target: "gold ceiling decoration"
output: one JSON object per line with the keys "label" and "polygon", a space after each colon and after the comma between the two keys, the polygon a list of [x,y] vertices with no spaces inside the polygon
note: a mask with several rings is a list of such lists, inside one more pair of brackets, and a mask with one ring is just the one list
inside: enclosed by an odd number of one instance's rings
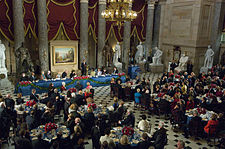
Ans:
{"label": "gold ceiling decoration", "polygon": [[112,21],[116,22],[116,23],[120,28],[124,21],[131,21],[137,18],[137,14],[138,13],[130,9],[132,5],[133,0],[107,0],[108,6],[101,14],[103,18],[105,18],[106,21]]}

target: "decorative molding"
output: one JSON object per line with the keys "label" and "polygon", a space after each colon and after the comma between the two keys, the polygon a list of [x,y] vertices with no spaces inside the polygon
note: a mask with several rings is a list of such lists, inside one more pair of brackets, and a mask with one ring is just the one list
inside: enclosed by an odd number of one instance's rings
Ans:
{"label": "decorative molding", "polygon": [[88,0],[80,0],[80,3],[88,3]]}
{"label": "decorative molding", "polygon": [[99,0],[99,5],[106,5],[106,0]]}

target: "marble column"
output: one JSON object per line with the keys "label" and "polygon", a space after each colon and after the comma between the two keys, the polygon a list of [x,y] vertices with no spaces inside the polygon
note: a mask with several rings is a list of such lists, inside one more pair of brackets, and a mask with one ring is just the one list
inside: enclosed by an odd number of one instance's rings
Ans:
{"label": "marble column", "polygon": [[[15,55],[16,56],[17,51],[21,46],[24,41],[24,29],[23,12],[23,0],[13,0],[13,17],[14,33],[14,45]],[[19,57],[16,57],[15,56],[16,61],[16,69],[17,75],[19,75],[21,74],[18,74],[19,70]]]}
{"label": "marble column", "polygon": [[79,50],[80,55],[79,60],[80,60],[80,64],[82,63],[83,59],[86,59],[87,64],[89,65],[88,59],[87,54],[88,56],[87,50],[88,52],[88,0],[80,0],[80,52]]}
{"label": "marble column", "polygon": [[47,15],[46,11],[47,11],[46,1],[44,0],[39,0],[37,1],[38,17],[38,42],[39,54],[39,58],[41,66],[41,70],[44,71],[48,71],[49,69],[49,57],[48,40],[47,22]]}
{"label": "marble column", "polygon": [[23,0],[13,0],[13,12],[14,28],[14,46],[15,50],[19,48],[22,44],[24,41],[24,30],[23,13]]}
{"label": "marble column", "polygon": [[100,67],[101,68],[104,64],[104,60],[102,59],[106,59],[103,56],[103,49],[105,44],[106,28],[106,22],[104,18],[103,19],[101,15],[102,11],[106,9],[106,0],[99,0],[99,5],[98,20],[98,52],[97,56],[98,54],[98,58],[97,63],[99,68]]}
{"label": "marble column", "polygon": [[148,57],[150,53],[150,49],[152,48],[153,29],[154,13],[155,5],[155,1],[153,0],[148,0],[148,4],[147,17],[146,36],[145,46],[146,48],[146,56]]}
{"label": "marble column", "polygon": [[157,4],[155,6],[154,16],[153,35],[154,35],[152,41],[152,46],[153,48],[159,45],[159,34],[160,24],[161,10],[161,5]]}
{"label": "marble column", "polygon": [[[131,27],[131,23],[132,22],[128,21],[124,23],[124,27],[123,42],[123,49],[122,47],[123,53],[123,59],[122,57],[123,64],[122,69],[123,67],[123,71],[127,73],[128,71],[129,59],[130,45],[130,41]],[[132,5],[128,6],[130,7],[131,10]]]}
{"label": "marble column", "polygon": [[214,15],[213,19],[214,18],[212,26],[211,35],[211,42],[212,48],[214,51],[215,52],[214,57],[214,64],[218,64],[219,62],[219,58],[217,57],[221,57],[218,55],[220,54],[221,38],[223,27],[225,12],[225,1],[219,0],[215,0],[214,11]]}

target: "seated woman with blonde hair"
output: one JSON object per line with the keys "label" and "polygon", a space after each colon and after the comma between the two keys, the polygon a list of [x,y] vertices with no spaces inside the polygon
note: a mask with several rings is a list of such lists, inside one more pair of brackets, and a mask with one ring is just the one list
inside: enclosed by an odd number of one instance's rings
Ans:
{"label": "seated woman with blonde hair", "polygon": [[117,144],[117,149],[130,149],[131,147],[130,143],[129,145],[128,136],[127,135],[123,135],[120,139],[119,144]]}

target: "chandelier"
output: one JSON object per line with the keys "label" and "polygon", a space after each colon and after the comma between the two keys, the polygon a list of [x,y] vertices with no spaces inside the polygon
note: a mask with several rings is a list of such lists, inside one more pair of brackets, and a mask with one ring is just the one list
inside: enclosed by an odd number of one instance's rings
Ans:
{"label": "chandelier", "polygon": [[105,18],[106,21],[112,21],[116,22],[119,27],[121,27],[122,23],[125,21],[130,21],[134,20],[137,16],[137,12],[134,11],[129,9],[129,5],[130,7],[132,4],[132,0],[108,0],[108,8],[105,9],[101,14],[103,18]]}

